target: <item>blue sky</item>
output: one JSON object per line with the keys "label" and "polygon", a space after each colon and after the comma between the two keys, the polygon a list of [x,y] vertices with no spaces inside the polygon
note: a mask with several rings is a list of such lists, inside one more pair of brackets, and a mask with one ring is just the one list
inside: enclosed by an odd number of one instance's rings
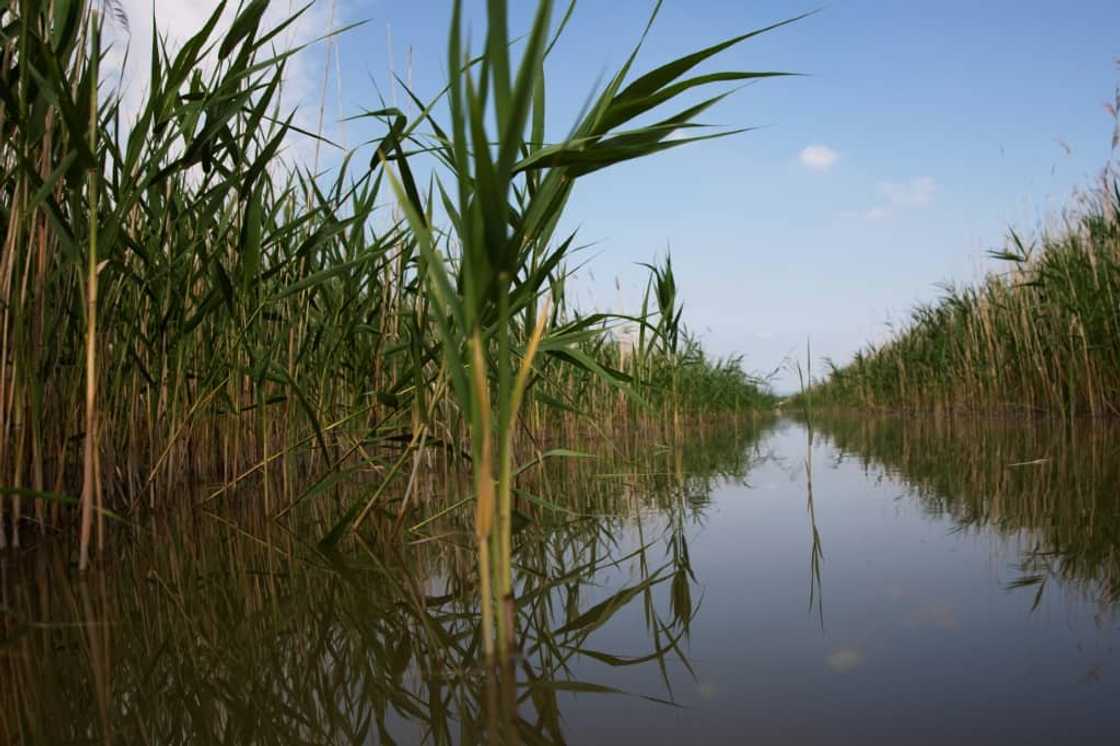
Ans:
{"label": "blue sky", "polygon": [[[636,307],[645,275],[637,265],[671,248],[686,308],[685,320],[716,354],[743,353],[748,369],[771,370],[812,342],[813,354],[843,361],[868,339],[877,339],[916,302],[937,297],[939,281],[975,281],[989,266],[984,251],[998,247],[1010,226],[1028,233],[1054,221],[1076,188],[1091,185],[1109,159],[1113,123],[1104,107],[1120,79],[1119,2],[903,1],[840,0],[803,21],[758,38],[719,57],[708,68],[804,72],[805,77],[771,80],[745,88],[705,116],[705,122],[759,130],[626,164],[583,181],[570,204],[570,225],[594,245],[576,291],[583,307]],[[446,81],[446,40],[450,2],[432,0],[359,2],[338,0],[338,21],[369,20],[339,40],[342,101],[330,101],[330,110],[348,113],[378,106],[373,81],[391,100],[390,65],[424,97],[436,93]],[[583,0],[550,61],[550,128],[557,137],[565,132],[596,82],[615,70],[636,40],[652,4],[651,0]],[[812,2],[667,0],[639,59],[639,72],[723,38],[816,8]],[[535,2],[510,2],[513,33],[526,31]],[[484,36],[480,2],[467,2],[476,49]],[[344,135],[350,146],[376,133],[351,124]],[[784,373],[775,385],[789,389],[796,378]]]}

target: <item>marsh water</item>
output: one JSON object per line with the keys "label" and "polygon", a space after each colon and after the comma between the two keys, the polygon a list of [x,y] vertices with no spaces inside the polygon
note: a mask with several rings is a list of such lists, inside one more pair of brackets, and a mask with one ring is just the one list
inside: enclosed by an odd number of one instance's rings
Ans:
{"label": "marsh water", "polygon": [[[784,418],[691,437],[681,452],[647,443],[638,458],[566,464],[539,478],[521,494],[525,517],[516,536],[520,653],[516,662],[515,731],[523,743],[1006,743],[1109,742],[1120,729],[1120,434],[1110,427],[1001,421],[819,418],[811,425]],[[0,611],[0,740],[33,743],[472,743],[481,738],[488,700],[479,658],[473,559],[466,520],[453,512],[403,526],[391,521],[335,551],[320,551],[315,517],[300,525],[270,520],[234,503],[148,523],[118,547],[118,558],[77,581],[66,547],[4,557]]]}

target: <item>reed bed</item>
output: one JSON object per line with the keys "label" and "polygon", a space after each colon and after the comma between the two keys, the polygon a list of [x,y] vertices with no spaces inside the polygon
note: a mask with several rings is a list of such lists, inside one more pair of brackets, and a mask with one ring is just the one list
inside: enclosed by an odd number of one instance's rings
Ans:
{"label": "reed bed", "polygon": [[[276,103],[291,52],[276,53],[273,42],[294,20],[263,27],[264,0],[219,6],[205,25],[174,51],[153,37],[149,90],[136,117],[128,120],[99,79],[106,6],[70,0],[0,0],[0,221],[0,544],[21,545],[28,532],[73,535],[78,568],[110,555],[107,522],[189,501],[198,509],[217,499],[242,499],[281,522],[306,501],[348,502],[316,539],[327,549],[354,535],[396,495],[398,523],[423,506],[417,484],[436,463],[473,473],[472,487],[451,507],[472,506],[485,658],[510,658],[516,640],[512,555],[513,521],[525,505],[518,478],[550,457],[568,458],[589,432],[599,445],[635,428],[661,443],[679,439],[690,425],[737,418],[772,402],[764,384],[744,373],[739,359],[713,360],[685,330],[670,261],[650,266],[649,293],[641,311],[626,317],[582,313],[567,302],[568,258],[576,236],[555,234],[577,179],[624,161],[732,133],[699,129],[697,118],[729,93],[723,90],[659,116],[685,94],[781,73],[725,71],[689,76],[696,65],[773,27],[743,34],[636,75],[638,45],[560,142],[545,142],[546,60],[569,17],[542,0],[526,37],[515,43],[507,27],[505,2],[488,0],[482,50],[465,47],[459,2],[452,3],[445,90],[426,102],[410,91],[420,115],[410,119],[397,108],[365,112],[387,132],[367,149],[347,153],[336,170],[322,175],[279,158],[291,138],[308,137]],[[435,168],[425,184],[417,180],[423,158]],[[223,37],[214,31],[227,9],[233,17]],[[341,486],[362,483],[359,499]]]}
{"label": "reed bed", "polygon": [[814,405],[887,409],[1044,413],[1067,418],[1079,416],[1114,416],[1120,413],[1120,181],[1107,175],[1099,188],[1085,195],[1076,209],[1066,216],[1060,229],[1042,233],[1035,241],[1026,241],[1013,231],[1006,248],[992,254],[1009,265],[1008,270],[990,273],[982,283],[971,287],[948,287],[940,301],[914,308],[909,321],[885,343],[864,348],[847,366],[832,366],[826,380],[812,389]]}

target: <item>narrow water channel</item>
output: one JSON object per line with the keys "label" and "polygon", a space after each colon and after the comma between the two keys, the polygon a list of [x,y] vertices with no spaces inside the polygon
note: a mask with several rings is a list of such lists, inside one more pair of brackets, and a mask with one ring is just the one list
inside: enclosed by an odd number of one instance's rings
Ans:
{"label": "narrow water channel", "polygon": [[[547,494],[525,495],[540,517],[517,533],[521,653],[517,663],[517,729],[525,743],[995,743],[1040,744],[1107,741],[1120,730],[1120,432],[1106,426],[864,418],[799,422],[788,419],[692,443],[684,454],[658,453],[641,466],[612,465],[587,478],[552,478]],[[76,581],[65,552],[46,550],[4,559],[0,611],[0,740],[31,743],[105,741],[124,743],[471,743],[479,736],[486,699],[478,659],[473,557],[465,529],[435,521],[393,545],[370,538],[325,555],[305,533],[243,512],[157,522],[131,539],[118,562]]]}

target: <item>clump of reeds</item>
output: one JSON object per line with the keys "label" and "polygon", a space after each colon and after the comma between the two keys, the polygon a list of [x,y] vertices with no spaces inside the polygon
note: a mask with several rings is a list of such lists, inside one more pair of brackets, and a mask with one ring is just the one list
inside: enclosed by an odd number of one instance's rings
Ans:
{"label": "clump of reeds", "polygon": [[[649,122],[644,117],[685,94],[717,84],[778,75],[768,72],[690,73],[697,65],[762,31],[743,34],[631,78],[637,47],[561,142],[545,143],[545,62],[568,15],[555,25],[550,1],[543,0],[524,42],[513,44],[501,0],[487,2],[488,33],[477,57],[462,43],[459,2],[452,9],[448,88],[412,122],[394,108],[370,113],[389,128],[364,166],[350,153],[331,176],[311,174],[276,159],[288,138],[302,136],[276,102],[289,52],[276,53],[272,42],[294,18],[270,29],[262,25],[263,0],[238,5],[224,37],[215,34],[224,5],[175,52],[153,37],[150,88],[134,121],[126,121],[115,98],[98,89],[101,17],[95,3],[0,2],[0,206],[4,241],[0,269],[0,534],[17,542],[29,517],[41,531],[68,526],[77,507],[78,563],[84,570],[102,543],[104,517],[181,500],[188,485],[209,482],[208,501],[252,484],[266,514],[281,518],[300,502],[334,494],[343,480],[373,485],[323,537],[332,546],[383,508],[388,491],[404,487],[403,517],[417,472],[433,451],[471,466],[485,652],[490,659],[513,650],[512,520],[518,460],[541,461],[541,441],[600,424],[603,410],[678,436],[683,421],[741,414],[768,400],[762,384],[744,374],[737,359],[712,362],[684,331],[670,265],[653,269],[658,308],[626,320],[643,330],[637,354],[624,353],[615,317],[579,314],[565,302],[566,259],[575,237],[554,235],[574,183],[592,171],[729,132],[693,135],[697,117],[727,95],[721,92]],[[422,189],[410,164],[422,153],[435,154],[438,174]],[[388,225],[371,217],[387,196],[404,217]],[[432,112],[445,98],[451,121],[441,127]]]}
{"label": "clump of reeds", "polygon": [[1102,187],[1092,193],[1058,230],[1045,233],[1031,243],[1012,232],[1007,248],[992,255],[1011,264],[1008,271],[990,273],[982,283],[969,287],[948,287],[940,301],[914,308],[909,321],[885,343],[860,351],[849,365],[833,368],[826,382],[812,391],[816,401],[827,404],[894,409],[1045,412],[1063,416],[1120,414],[1120,181],[1107,177]]}

